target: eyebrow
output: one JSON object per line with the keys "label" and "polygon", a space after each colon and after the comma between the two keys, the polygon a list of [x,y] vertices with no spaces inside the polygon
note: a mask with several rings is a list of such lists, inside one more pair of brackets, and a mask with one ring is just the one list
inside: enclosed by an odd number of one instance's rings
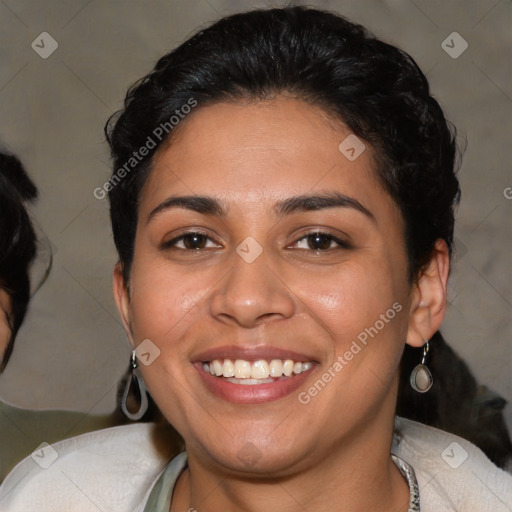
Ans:
{"label": "eyebrow", "polygon": [[174,196],[170,197],[153,209],[148,216],[147,222],[149,223],[153,218],[164,211],[175,208],[187,209],[205,215],[214,215],[222,217],[226,215],[227,209],[217,199],[207,196],[189,195],[191,196]]}
{"label": "eyebrow", "polygon": [[376,223],[375,216],[364,206],[358,200],[340,193],[328,193],[309,195],[304,195],[292,197],[277,203],[274,209],[278,216],[283,216],[298,212],[319,210],[338,207],[354,209],[362,213]]}
{"label": "eyebrow", "polygon": [[[322,194],[309,194],[291,197],[278,202],[274,207],[274,212],[280,217],[298,212],[313,211],[331,208],[350,208],[359,211],[376,223],[374,215],[364,206],[360,202],[353,198],[340,193],[324,193]],[[157,215],[167,210],[175,208],[181,208],[190,210],[205,215],[213,215],[221,217],[225,217],[227,213],[227,208],[222,202],[209,196],[190,195],[188,196],[173,196],[168,198],[151,211],[147,219],[148,223]]]}

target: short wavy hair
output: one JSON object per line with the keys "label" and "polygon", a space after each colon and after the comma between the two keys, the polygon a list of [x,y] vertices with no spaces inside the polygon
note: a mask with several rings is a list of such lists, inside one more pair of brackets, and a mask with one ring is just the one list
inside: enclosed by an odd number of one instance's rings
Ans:
{"label": "short wavy hair", "polygon": [[15,156],[0,152],[0,288],[4,289],[10,297],[11,305],[7,318],[11,332],[10,340],[3,358],[0,362],[0,372],[5,368],[13,348],[15,338],[25,316],[30,296],[30,287],[29,268],[36,254],[36,235],[24,203],[28,201],[34,201],[37,196],[37,189],[25,171],[21,163]]}
{"label": "short wavy hair", "polygon": [[[146,141],[155,128],[164,124],[192,98],[202,107],[221,101],[262,100],[285,94],[322,107],[328,115],[340,120],[358,137],[371,145],[377,154],[376,171],[384,187],[399,207],[405,223],[405,239],[409,263],[409,276],[411,281],[429,260],[437,238],[445,240],[451,253],[454,227],[454,208],[459,199],[460,191],[455,169],[458,154],[455,129],[447,122],[437,101],[431,96],[428,81],[413,59],[404,51],[378,40],[364,28],[330,12],[304,7],[289,7],[240,13],[224,18],[198,33],[159,60],[153,71],[128,90],[122,110],[110,118],[105,127],[114,163],[114,170],[121,168]],[[162,142],[169,141],[173,133],[171,129],[124,179],[109,190],[111,220],[114,239],[127,283],[133,257],[138,209],[141,190],[151,170],[152,157]]]}

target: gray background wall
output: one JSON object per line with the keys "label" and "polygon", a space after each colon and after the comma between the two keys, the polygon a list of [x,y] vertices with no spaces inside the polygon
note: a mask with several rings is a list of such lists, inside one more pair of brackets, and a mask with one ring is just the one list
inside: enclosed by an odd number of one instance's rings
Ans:
{"label": "gray background wall", "polygon": [[[60,408],[94,413],[107,412],[114,408],[116,382],[128,364],[129,352],[111,296],[111,273],[115,260],[105,200],[97,200],[92,192],[109,178],[109,161],[102,131],[105,120],[119,108],[127,87],[150,70],[157,58],[174,47],[201,25],[227,14],[257,6],[279,5],[283,2],[200,0],[157,1],[111,0],[1,0],[0,9],[0,142],[21,158],[40,189],[40,199],[32,213],[54,251],[54,267],[47,282],[34,297],[26,324],[22,328],[11,362],[0,380],[0,399],[27,408]],[[379,36],[409,51],[427,74],[436,97],[468,143],[460,176],[463,192],[456,231],[458,252],[450,285],[450,307],[443,331],[455,349],[466,359],[477,378],[512,402],[512,320],[512,258],[512,177],[509,154],[511,142],[512,108],[511,38],[512,4],[509,0],[429,0],[345,1],[310,1],[310,4],[339,12],[363,24]],[[30,45],[43,32],[47,32],[59,43],[56,51],[44,60]],[[469,44],[465,52],[453,59],[442,47],[442,42],[455,30]],[[507,407],[507,420],[512,428],[512,404]],[[461,40],[450,43],[458,53]]]}

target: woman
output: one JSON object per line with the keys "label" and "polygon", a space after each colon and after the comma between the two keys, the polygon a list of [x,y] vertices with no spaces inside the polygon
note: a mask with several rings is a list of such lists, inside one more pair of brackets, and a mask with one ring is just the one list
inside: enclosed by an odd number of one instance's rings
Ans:
{"label": "woman", "polygon": [[0,372],[4,370],[12,352],[15,338],[25,316],[30,294],[29,268],[36,254],[36,236],[25,207],[24,202],[34,201],[37,196],[37,189],[28,176],[17,158],[5,153],[0,153]]}
{"label": "woman", "polygon": [[430,95],[426,79],[408,55],[368,35],[362,28],[335,15],[301,7],[243,13],[221,20],[158,61],[156,68],[128,93],[124,109],[107,129],[115,170],[108,184],[113,232],[120,260],[114,271],[114,295],[134,352],[132,361],[167,420],[183,436],[186,451],[168,461],[153,444],[151,427],[136,424],[82,437],[53,446],[52,465],[40,470],[29,460],[12,472],[0,495],[8,510],[114,510],[179,511],[258,510],[443,511],[507,511],[512,503],[512,480],[473,446],[458,437],[395,417],[399,362],[406,343],[425,350],[410,380],[418,392],[426,392],[432,383],[428,368],[428,341],[443,322],[453,229],[453,208],[460,192],[454,172],[456,145],[438,104]]}
{"label": "woman", "polygon": [[[20,162],[15,156],[5,153],[0,153],[0,374],[6,367],[15,343],[16,336],[24,320],[31,295],[42,285],[50,270],[51,262],[51,255],[44,252],[45,246],[37,243],[36,233],[26,207],[27,203],[33,202],[37,196],[37,189]],[[123,423],[119,412],[103,416],[64,411],[37,411],[19,408],[0,401],[0,437],[1,441],[0,462],[0,482],[15,464],[28,455],[43,442],[50,443],[74,435]]]}

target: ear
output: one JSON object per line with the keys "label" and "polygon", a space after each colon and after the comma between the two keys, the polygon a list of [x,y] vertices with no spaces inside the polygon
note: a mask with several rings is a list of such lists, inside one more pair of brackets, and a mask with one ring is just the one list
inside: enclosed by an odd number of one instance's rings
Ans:
{"label": "ear", "polygon": [[431,259],[421,272],[413,288],[409,324],[407,336],[407,343],[414,347],[421,347],[428,341],[439,328],[444,318],[447,305],[446,298],[450,264],[449,250],[444,240],[438,239],[435,244]]}
{"label": "ear", "polygon": [[118,262],[114,267],[113,278],[113,293],[116,304],[121,317],[126,334],[132,346],[133,346],[131,323],[129,290],[127,285],[124,280],[122,263]]}

